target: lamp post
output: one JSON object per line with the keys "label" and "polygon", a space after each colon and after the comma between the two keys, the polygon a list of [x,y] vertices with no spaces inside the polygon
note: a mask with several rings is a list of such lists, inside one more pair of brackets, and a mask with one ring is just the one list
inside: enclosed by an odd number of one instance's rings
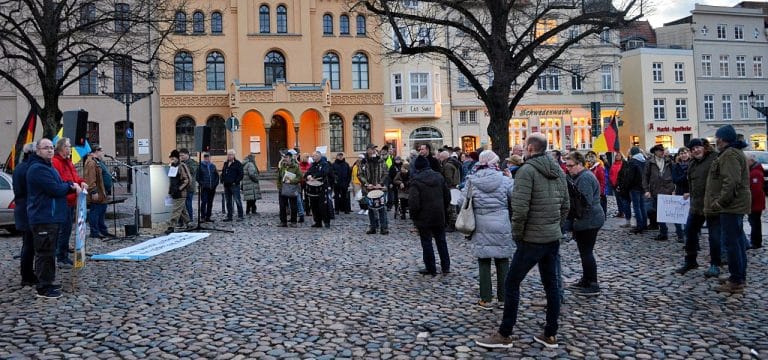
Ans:
{"label": "lamp post", "polygon": [[754,93],[754,91],[750,91],[750,93],[748,97],[749,103],[750,106],[761,114],[765,117],[766,117],[766,150],[768,150],[768,107],[764,106],[765,105],[761,106],[757,106],[756,104],[756,100],[757,96]]}
{"label": "lamp post", "polygon": [[[133,141],[134,135],[134,130],[131,126],[130,113],[130,108],[132,104],[152,94],[154,87],[150,87],[148,92],[137,93],[132,91],[127,93],[125,92],[107,92],[107,83],[108,77],[103,70],[99,75],[100,89],[102,94],[106,95],[119,102],[125,105],[126,123],[127,128],[125,133],[126,139],[125,145],[126,163],[130,166],[130,159],[131,155],[129,151],[128,141]],[[132,191],[132,174],[130,170],[128,173],[128,188]]]}

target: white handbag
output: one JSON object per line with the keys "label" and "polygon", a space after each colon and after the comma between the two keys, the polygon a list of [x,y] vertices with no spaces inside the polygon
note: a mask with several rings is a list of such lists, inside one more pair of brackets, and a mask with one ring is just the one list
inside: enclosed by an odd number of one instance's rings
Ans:
{"label": "white handbag", "polygon": [[459,213],[456,220],[455,225],[456,230],[466,235],[471,235],[475,230],[475,226],[476,226],[474,214],[472,194],[473,194],[473,190],[470,182],[467,182],[468,189],[466,198],[463,203]]}

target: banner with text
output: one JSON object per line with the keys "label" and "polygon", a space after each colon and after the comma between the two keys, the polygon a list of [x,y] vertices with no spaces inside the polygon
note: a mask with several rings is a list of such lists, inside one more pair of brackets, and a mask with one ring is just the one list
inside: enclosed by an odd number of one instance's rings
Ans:
{"label": "banner with text", "polygon": [[659,223],[663,223],[686,224],[690,208],[690,200],[683,199],[683,196],[673,195],[658,195],[657,210],[657,220]]}
{"label": "banner with text", "polygon": [[118,250],[105,254],[98,254],[91,257],[92,260],[113,260],[136,261],[146,260],[156,255],[191,244],[210,235],[209,233],[172,233],[172,234],[155,238],[130,247]]}

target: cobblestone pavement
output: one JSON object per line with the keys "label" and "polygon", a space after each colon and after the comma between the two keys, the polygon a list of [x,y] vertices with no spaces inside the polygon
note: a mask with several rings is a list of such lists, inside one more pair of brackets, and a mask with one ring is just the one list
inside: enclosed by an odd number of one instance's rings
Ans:
{"label": "cobblestone pavement", "polygon": [[[768,293],[768,260],[765,249],[749,251],[748,286],[744,294],[728,296],[713,292],[716,281],[703,278],[704,267],[681,276],[672,273],[682,258],[681,244],[674,241],[656,242],[650,236],[630,236],[612,217],[600,233],[596,251],[603,294],[595,298],[578,298],[566,291],[566,303],[560,316],[559,349],[545,349],[531,338],[543,329],[544,311],[543,291],[535,268],[523,283],[520,315],[511,349],[489,351],[476,346],[473,341],[496,330],[503,309],[483,310],[473,305],[478,299],[477,264],[468,241],[456,232],[448,236],[453,272],[428,278],[415,272],[422,266],[420,244],[408,220],[391,220],[391,235],[365,235],[367,216],[354,214],[337,216],[330,229],[309,228],[310,222],[299,228],[277,228],[276,194],[270,193],[258,204],[260,214],[241,222],[213,224],[235,230],[234,234],[212,232],[210,237],[143,262],[90,262],[78,276],[79,287],[73,292],[70,269],[57,273],[64,286],[64,297],[53,301],[36,298],[33,289],[19,287],[18,260],[13,259],[21,245],[18,237],[0,235],[0,358],[262,358],[393,358],[397,359],[502,358],[604,358],[675,359],[768,358]],[[578,280],[581,269],[575,242],[562,245],[564,282]],[[116,242],[89,241],[89,252],[101,253],[132,245],[140,240]],[[706,240],[698,263],[706,264]],[[133,204],[121,204],[121,211],[130,214]],[[130,222],[131,216],[123,216],[120,222]]]}

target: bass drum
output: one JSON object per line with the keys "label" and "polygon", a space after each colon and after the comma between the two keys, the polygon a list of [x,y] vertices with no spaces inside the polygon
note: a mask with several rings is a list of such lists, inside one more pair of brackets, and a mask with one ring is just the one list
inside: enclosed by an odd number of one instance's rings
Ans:
{"label": "bass drum", "polygon": [[380,208],[386,204],[385,192],[381,190],[372,190],[367,193],[366,198],[367,203],[369,208],[376,209]]}
{"label": "bass drum", "polygon": [[323,182],[318,180],[313,179],[306,182],[307,188],[306,186],[307,195],[311,197],[315,197],[322,196],[324,195]]}

